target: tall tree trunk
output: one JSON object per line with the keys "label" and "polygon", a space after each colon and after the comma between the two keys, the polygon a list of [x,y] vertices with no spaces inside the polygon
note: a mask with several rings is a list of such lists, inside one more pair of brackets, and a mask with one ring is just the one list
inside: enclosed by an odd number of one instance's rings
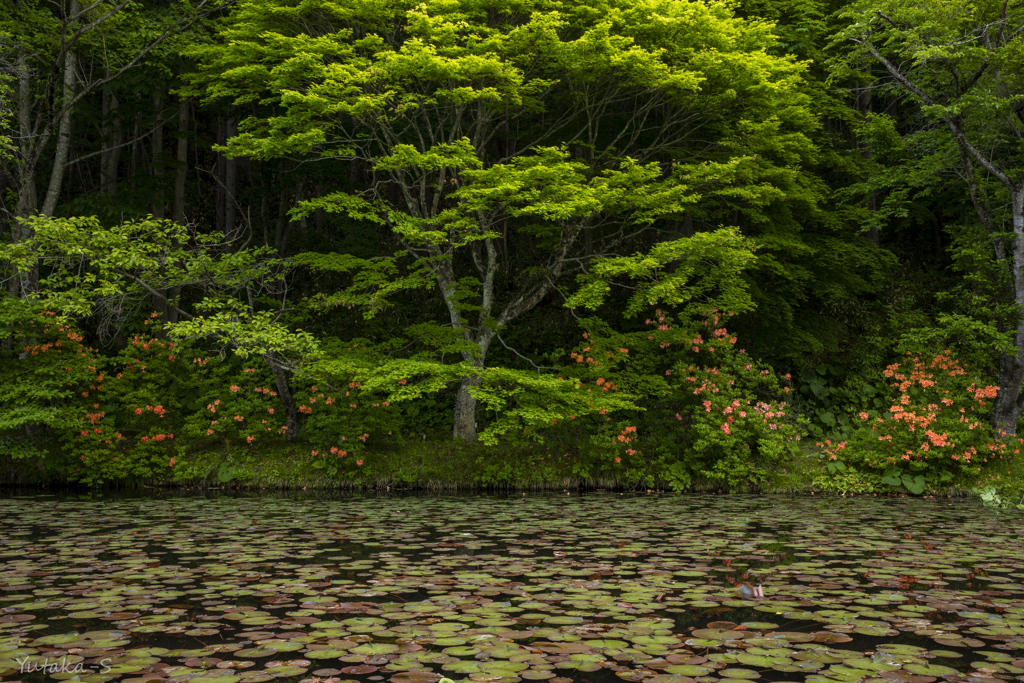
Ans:
{"label": "tall tree trunk", "polygon": [[[215,206],[215,211],[216,231],[226,235],[226,227],[224,223],[225,211],[225,196],[224,185],[226,165],[226,160],[223,154],[218,152],[216,156]],[[226,127],[223,119],[218,117],[216,121],[216,144],[223,145],[226,139],[225,132]]]}
{"label": "tall tree trunk", "polygon": [[275,227],[274,242],[273,246],[279,256],[284,256],[286,246],[288,238],[288,233],[291,225],[287,217],[289,194],[288,189],[282,185],[279,197],[279,202],[276,222]]}
{"label": "tall tree trunk", "polygon": [[[315,229],[317,238],[321,238],[322,236],[324,225],[324,219],[325,213],[323,209],[318,208],[315,212]],[[323,187],[319,182],[315,188],[315,197],[319,199],[323,197]]]}
{"label": "tall tree trunk", "polygon": [[179,103],[176,155],[176,170],[172,214],[172,219],[176,224],[185,225],[185,191],[187,175],[188,113],[189,104],[186,100]]}
{"label": "tall tree trunk", "polygon": [[103,124],[103,146],[100,158],[100,186],[101,192],[111,195],[116,195],[118,190],[118,170],[123,140],[123,130],[119,113],[120,103],[115,93],[109,89],[105,89],[102,94],[103,102],[102,108]]}
{"label": "tall tree trunk", "polygon": [[[238,160],[234,157],[224,157],[224,231],[228,240],[232,242],[238,239],[237,212],[236,198],[237,192],[237,180]],[[237,120],[234,116],[225,122],[225,142],[237,134]]]}
{"label": "tall tree trunk", "polygon": [[[19,146],[21,161],[17,179],[19,184],[14,223],[12,229],[14,240],[20,242],[31,238],[32,231],[24,219],[36,214],[38,206],[36,168],[40,152],[47,144],[50,135],[35,136],[32,123],[33,95],[31,91],[31,73],[26,58],[18,58],[18,126],[21,139]],[[71,138],[71,107],[61,114],[58,124],[58,139],[49,182],[44,198],[43,211],[44,215],[52,215],[59,199],[69,154]],[[10,278],[9,295],[25,297],[38,290],[38,267],[33,266],[16,278]],[[76,57],[74,53],[67,53],[63,65],[63,79],[60,102],[67,103],[73,98],[76,84]],[[78,4],[73,0],[70,6],[71,15],[78,12]]]}
{"label": "tall tree trunk", "polygon": [[141,112],[135,111],[134,118],[131,142],[131,148],[129,172],[127,177],[134,178],[144,163],[142,159],[144,152],[141,137],[141,126],[140,122],[141,116]]}
{"label": "tall tree trunk", "polygon": [[156,187],[154,195],[152,213],[155,218],[162,219],[166,216],[166,201],[164,189],[163,140],[163,125],[161,124],[163,112],[163,95],[161,91],[154,96],[153,105],[153,117],[155,126],[152,137],[151,145],[153,172]]}
{"label": "tall tree trunk", "polygon": [[[163,111],[163,94],[159,91],[153,98],[153,118],[155,126],[151,140],[152,170],[155,181],[155,188],[153,200],[152,214],[155,219],[165,219],[166,207],[164,188],[163,147],[163,128],[161,124]],[[151,296],[151,302],[161,321],[167,322],[171,311],[175,307],[170,304],[170,300],[175,298],[170,289],[161,289],[158,295]]]}
{"label": "tall tree trunk", "polygon": [[[294,206],[297,206],[304,201],[304,189],[305,179],[301,179],[296,183],[295,194],[295,199]],[[300,228],[304,231],[308,228],[308,216],[302,216],[297,222]]]}
{"label": "tall tree trunk", "polygon": [[[172,221],[179,225],[184,225],[186,221],[185,212],[185,191],[187,176],[188,144],[188,101],[181,101],[179,105],[176,150],[176,166],[172,214]],[[176,305],[167,306],[166,321],[170,324],[176,323],[179,319],[178,309]],[[171,302],[176,304],[181,292],[180,285],[167,289],[164,293]]]}
{"label": "tall tree trunk", "polygon": [[1021,183],[1017,190],[1010,193],[1014,234],[1011,247],[1013,267],[1012,274],[1015,301],[1018,307],[1018,316],[1015,334],[1016,353],[1003,355],[1000,360],[999,385],[1000,389],[994,402],[991,423],[997,431],[1015,435],[1018,423],[1024,410],[1024,394],[1020,391],[1024,380],[1024,183]]}
{"label": "tall tree trunk", "polygon": [[[60,197],[70,149],[71,141],[72,109],[68,104],[74,96],[76,84],[76,56],[74,52],[69,52],[65,57],[63,73],[62,104],[65,109],[60,119],[56,146],[50,180],[47,189],[42,208],[42,213],[47,216],[53,216]],[[70,4],[70,11],[72,15],[77,14],[79,10],[78,3],[73,0]]]}
{"label": "tall tree trunk", "polygon": [[[4,167],[0,166],[0,212],[7,214],[11,213],[7,209],[5,198],[9,184],[9,177]],[[7,221],[0,217],[0,240],[6,231],[2,228],[7,225]]]}
{"label": "tall tree trunk", "polygon": [[293,443],[297,440],[298,424],[298,415],[297,406],[289,384],[286,371],[272,359],[268,357],[267,361],[271,368],[278,394],[285,408],[286,442]]}
{"label": "tall tree trunk", "polygon": [[477,399],[470,394],[470,388],[479,386],[481,382],[479,378],[463,378],[456,397],[453,432],[454,439],[469,442],[475,442],[478,438],[476,418]]}
{"label": "tall tree trunk", "polygon": [[[869,240],[873,242],[876,246],[880,246],[880,237],[877,224],[873,221],[877,208],[876,193],[872,191],[868,195],[866,203],[868,212],[872,215],[872,222],[867,235]],[[871,88],[865,88],[857,95],[856,102],[857,108],[866,120],[870,120],[873,110],[873,94]],[[867,161],[871,160],[873,152],[870,144],[864,143],[861,149],[861,155]],[[872,63],[865,64],[868,73],[871,73]]]}
{"label": "tall tree trunk", "polygon": [[30,71],[26,58],[22,56],[18,60],[18,121],[20,158],[21,164],[17,171],[19,189],[15,211],[15,222],[13,228],[15,241],[22,241],[31,236],[29,230],[21,220],[35,214],[38,204],[35,170],[35,152],[33,148],[32,113],[33,100],[32,96]]}

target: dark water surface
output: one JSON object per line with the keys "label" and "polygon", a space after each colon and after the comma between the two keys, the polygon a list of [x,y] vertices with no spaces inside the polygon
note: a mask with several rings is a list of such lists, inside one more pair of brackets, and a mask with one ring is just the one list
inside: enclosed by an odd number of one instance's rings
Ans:
{"label": "dark water surface", "polygon": [[[0,500],[0,679],[31,681],[244,683],[300,681],[430,683],[444,677],[488,683],[547,680],[553,683],[709,683],[726,679],[865,683],[1024,680],[1024,513],[987,511],[973,502],[878,498],[834,499],[739,496],[679,496],[395,497],[213,496],[178,494],[143,498],[8,497]],[[765,600],[745,599],[738,583],[763,584]]]}

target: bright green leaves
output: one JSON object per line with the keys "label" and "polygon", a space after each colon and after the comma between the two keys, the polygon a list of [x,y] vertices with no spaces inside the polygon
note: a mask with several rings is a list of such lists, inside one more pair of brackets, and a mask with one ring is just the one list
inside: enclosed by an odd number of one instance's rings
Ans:
{"label": "bright green leaves", "polygon": [[595,309],[603,303],[611,291],[611,282],[621,278],[628,278],[639,288],[631,297],[625,312],[626,316],[636,315],[648,307],[660,304],[681,307],[692,314],[697,313],[699,307],[709,307],[735,312],[743,312],[753,308],[744,282],[739,275],[756,260],[751,245],[734,229],[721,229],[714,232],[697,234],[692,237],[657,244],[646,254],[597,260],[588,274],[579,277],[580,287],[576,294],[569,298],[565,305]]}
{"label": "bright green leaves", "polygon": [[562,421],[573,420],[592,415],[634,408],[633,397],[623,392],[616,393],[590,392],[575,378],[560,378],[525,371],[497,367],[480,372],[481,385],[470,392],[489,409],[496,411],[497,417],[479,437],[484,444],[495,445],[502,440],[515,441],[522,438],[539,439],[538,430],[555,425]]}
{"label": "bright green leaves", "polygon": [[504,367],[483,367],[475,361],[444,362],[436,357],[444,353],[465,354],[471,357],[480,351],[473,343],[459,337],[449,328],[424,324],[406,330],[413,340],[432,350],[410,358],[392,358],[380,347],[331,348],[328,354],[310,367],[310,372],[333,383],[356,382],[362,391],[392,405],[433,396],[451,384],[469,379],[473,382],[469,390],[472,396],[495,415],[478,437],[486,444],[541,439],[544,429],[564,422],[626,409],[635,409],[632,395],[626,392],[593,392],[576,377],[552,375]]}
{"label": "bright green leaves", "polygon": [[215,283],[219,291],[237,291],[256,281],[268,283],[283,278],[283,262],[269,257],[270,250],[264,248],[222,252],[222,235],[194,233],[170,222],[151,219],[125,222],[110,228],[103,227],[95,217],[52,218],[37,216],[26,220],[33,230],[33,237],[27,241],[6,246],[1,257],[21,269],[27,269],[39,261],[47,268],[46,286],[40,295],[46,304],[56,310],[78,315],[90,315],[98,298],[120,296],[149,297],[154,289],[186,284]]}
{"label": "bright green leaves", "polygon": [[318,343],[309,333],[293,330],[282,318],[282,311],[258,308],[262,296],[279,285],[290,265],[271,256],[272,250],[265,248],[226,251],[220,234],[199,234],[167,221],[151,219],[125,222],[107,229],[95,218],[51,218],[39,216],[28,219],[34,234],[29,240],[6,246],[0,253],[0,257],[23,271],[39,263],[46,275],[37,299],[50,309],[67,315],[88,316],[100,311],[115,317],[123,314],[123,305],[164,296],[170,288],[194,287],[205,295],[195,307],[196,315],[182,311],[183,320],[169,327],[169,335],[181,339],[211,339],[241,356],[271,356],[296,365],[318,355]]}
{"label": "bright green leaves", "polygon": [[452,143],[440,143],[423,152],[419,152],[413,145],[403,144],[395,145],[390,155],[378,158],[375,164],[376,169],[382,171],[395,171],[408,168],[415,168],[434,171],[446,169],[456,170],[479,168],[482,164],[468,138],[464,137]]}
{"label": "bright green leaves", "polygon": [[352,284],[344,289],[329,293],[321,293],[311,298],[310,303],[314,308],[325,309],[341,306],[348,308],[358,307],[364,310],[364,315],[368,320],[380,312],[389,304],[389,297],[411,289],[430,288],[435,285],[432,272],[421,263],[399,274],[398,257],[386,257],[371,259],[361,259],[347,254],[306,252],[298,255],[292,260],[297,264],[307,266],[314,270],[344,273],[353,272]]}
{"label": "bright green leaves", "polygon": [[319,355],[319,342],[311,333],[293,329],[281,321],[276,311],[250,311],[248,307],[230,299],[224,300],[208,299],[196,305],[202,315],[176,323],[169,330],[170,336],[178,340],[190,340],[207,339],[219,340],[226,346],[230,346],[234,354],[241,358],[271,356],[291,367],[310,362]]}
{"label": "bright green leaves", "polygon": [[[572,160],[564,147],[541,147],[533,150],[531,154],[517,157],[508,164],[499,164],[483,170],[468,171],[464,174],[471,183],[454,194],[461,202],[460,209],[446,213],[443,217],[502,208],[510,217],[528,219],[526,231],[541,237],[545,231],[557,234],[566,222],[612,216],[628,224],[646,224],[663,215],[682,211],[697,199],[688,192],[688,187],[674,179],[662,180],[663,173],[657,164],[640,164],[629,158],[620,159],[618,164],[595,175],[585,163]],[[536,225],[537,220],[546,222],[547,227]]]}

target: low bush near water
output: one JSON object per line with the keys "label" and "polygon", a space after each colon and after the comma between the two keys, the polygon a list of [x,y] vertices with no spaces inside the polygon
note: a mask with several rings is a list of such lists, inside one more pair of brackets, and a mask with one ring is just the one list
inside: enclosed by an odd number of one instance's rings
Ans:
{"label": "low bush near water", "polygon": [[883,373],[893,389],[892,403],[886,411],[860,412],[857,425],[847,440],[822,442],[822,461],[829,476],[848,476],[850,468],[863,475],[872,475],[881,486],[900,488],[917,495],[953,483],[971,482],[978,478],[986,466],[1009,460],[1020,453],[1024,438],[994,434],[989,425],[991,401],[997,395],[998,387],[986,384],[970,374],[947,350],[929,359],[909,354],[902,362],[889,365]]}
{"label": "low bush near water", "polygon": [[660,309],[636,332],[621,335],[594,323],[583,344],[572,354],[592,392],[622,391],[633,395],[641,410],[583,420],[552,431],[548,438],[579,442],[592,457],[579,465],[581,475],[614,464],[624,479],[647,483],[666,482],[675,490],[687,490],[697,481],[736,488],[763,486],[796,455],[806,424],[785,400],[791,389],[771,368],[750,358],[724,326],[727,315],[711,309],[701,319],[682,324]]}

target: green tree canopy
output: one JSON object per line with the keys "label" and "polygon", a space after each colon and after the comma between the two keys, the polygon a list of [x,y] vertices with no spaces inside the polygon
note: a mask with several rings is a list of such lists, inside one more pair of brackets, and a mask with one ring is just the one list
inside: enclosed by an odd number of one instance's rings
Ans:
{"label": "green tree canopy", "polygon": [[[434,322],[453,328],[461,341],[462,362],[484,368],[489,345],[507,327],[575,275],[593,274],[595,262],[643,250],[666,236],[657,232],[688,214],[714,218],[745,211],[755,213],[784,196],[779,188],[814,151],[805,133],[815,124],[799,87],[803,67],[793,59],[769,53],[775,41],[767,22],[735,19],[728,3],[663,0],[569,4],[554,2],[352,2],[253,0],[240,4],[218,29],[219,42],[192,50],[201,68],[191,78],[190,92],[259,108],[227,145],[228,153],[262,159],[289,156],[320,162],[341,161],[364,168],[369,183],[306,202],[303,211],[327,210],[387,227],[401,248],[387,263],[357,264],[347,257],[309,257],[316,267],[365,271],[355,279],[372,311],[405,287],[434,286],[446,305],[447,319]],[[464,376],[457,399],[454,432],[458,438],[475,439],[476,377]],[[326,302],[357,304],[350,291]],[[500,272],[512,286],[497,286]]]}

